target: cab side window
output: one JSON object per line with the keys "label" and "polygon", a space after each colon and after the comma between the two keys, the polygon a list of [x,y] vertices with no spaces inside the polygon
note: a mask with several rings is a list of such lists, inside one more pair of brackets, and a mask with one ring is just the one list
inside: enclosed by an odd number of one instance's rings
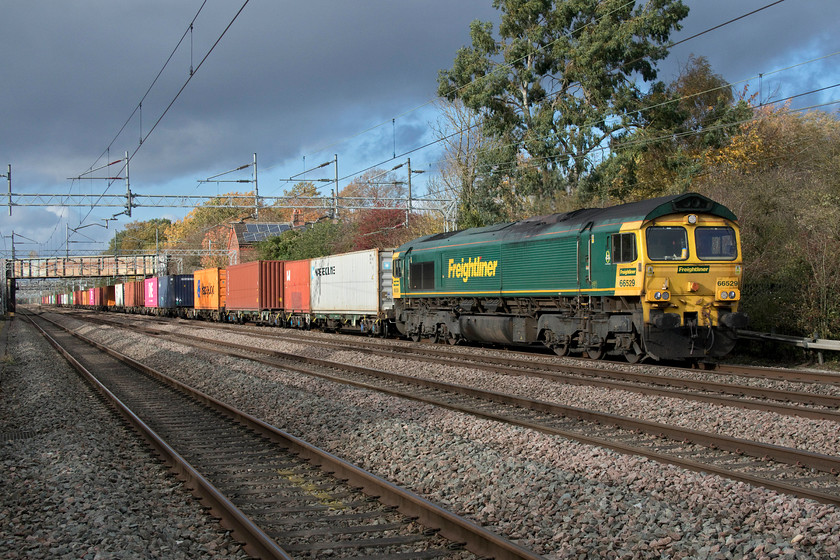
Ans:
{"label": "cab side window", "polygon": [[610,249],[612,257],[611,260],[615,263],[627,263],[636,261],[638,257],[636,238],[635,234],[631,233],[620,233],[610,235]]}

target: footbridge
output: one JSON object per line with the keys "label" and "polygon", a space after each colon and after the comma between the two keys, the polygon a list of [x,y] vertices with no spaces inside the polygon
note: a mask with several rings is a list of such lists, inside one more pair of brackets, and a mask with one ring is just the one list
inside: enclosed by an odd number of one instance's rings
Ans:
{"label": "footbridge", "polygon": [[143,254],[141,255],[108,255],[56,257],[15,259],[8,262],[7,273],[9,279],[19,280],[32,279],[84,278],[91,278],[125,276],[152,276],[157,274],[161,259],[156,254]]}

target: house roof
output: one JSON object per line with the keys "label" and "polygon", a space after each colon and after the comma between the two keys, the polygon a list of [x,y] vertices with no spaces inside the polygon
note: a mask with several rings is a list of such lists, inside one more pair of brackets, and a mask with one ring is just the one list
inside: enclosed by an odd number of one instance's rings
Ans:
{"label": "house roof", "polygon": [[240,223],[230,224],[237,238],[240,246],[247,245],[251,245],[257,242],[265,240],[267,238],[277,236],[291,229],[291,225],[287,223]]}

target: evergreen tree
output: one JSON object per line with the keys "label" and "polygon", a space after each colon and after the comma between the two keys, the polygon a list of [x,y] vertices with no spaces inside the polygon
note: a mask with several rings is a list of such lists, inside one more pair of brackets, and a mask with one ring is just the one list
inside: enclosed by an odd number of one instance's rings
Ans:
{"label": "evergreen tree", "polygon": [[597,163],[597,153],[612,136],[637,124],[641,95],[639,81],[652,82],[657,78],[656,63],[667,55],[667,42],[672,31],[681,28],[679,23],[688,13],[688,8],[679,0],[650,0],[639,5],[621,0],[494,0],[493,5],[502,12],[498,40],[494,37],[492,24],[478,21],[471,23],[471,46],[458,50],[452,69],[440,71],[438,94],[450,100],[461,99],[468,108],[481,113],[488,131],[508,144],[507,154],[515,153],[517,158],[502,162],[496,157],[490,174],[508,173],[517,187],[519,196],[543,198],[560,189],[571,194]]}

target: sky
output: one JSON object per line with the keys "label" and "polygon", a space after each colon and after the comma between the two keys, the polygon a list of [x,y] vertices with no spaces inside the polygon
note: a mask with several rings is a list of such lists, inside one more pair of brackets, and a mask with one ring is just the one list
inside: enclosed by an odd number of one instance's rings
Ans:
{"label": "sky", "polygon": [[[380,0],[283,2],[263,0],[237,1],[147,0],[141,2],[29,0],[3,3],[0,31],[0,175],[11,165],[14,194],[69,194],[90,199],[125,193],[125,182],[99,179],[117,174],[121,165],[88,172],[131,153],[130,183],[133,194],[197,196],[252,189],[252,185],[199,182],[258,159],[259,194],[276,197],[294,184],[287,179],[336,158],[341,189],[357,174],[372,167],[390,169],[411,157],[411,168],[427,172],[414,178],[415,191],[423,194],[424,181],[433,178],[440,152],[432,131],[439,114],[434,104],[438,70],[451,68],[457,49],[469,43],[469,25],[472,20],[499,21],[491,0]],[[691,11],[671,40],[681,42],[659,66],[659,80],[670,82],[692,54],[708,58],[714,72],[767,103],[823,88],[822,92],[797,97],[791,102],[799,108],[840,101],[838,64],[840,4],[837,0],[787,0],[697,37],[692,36],[776,2],[772,0],[685,0]],[[162,217],[180,220],[190,208],[134,208],[131,219],[115,207],[13,207],[9,216],[6,178],[0,178],[0,257],[10,258],[13,238],[17,256],[99,252],[126,222]],[[335,177],[335,164],[305,174],[308,179]],[[250,168],[222,178],[250,180]],[[835,112],[840,105],[829,104],[821,109]]]}

